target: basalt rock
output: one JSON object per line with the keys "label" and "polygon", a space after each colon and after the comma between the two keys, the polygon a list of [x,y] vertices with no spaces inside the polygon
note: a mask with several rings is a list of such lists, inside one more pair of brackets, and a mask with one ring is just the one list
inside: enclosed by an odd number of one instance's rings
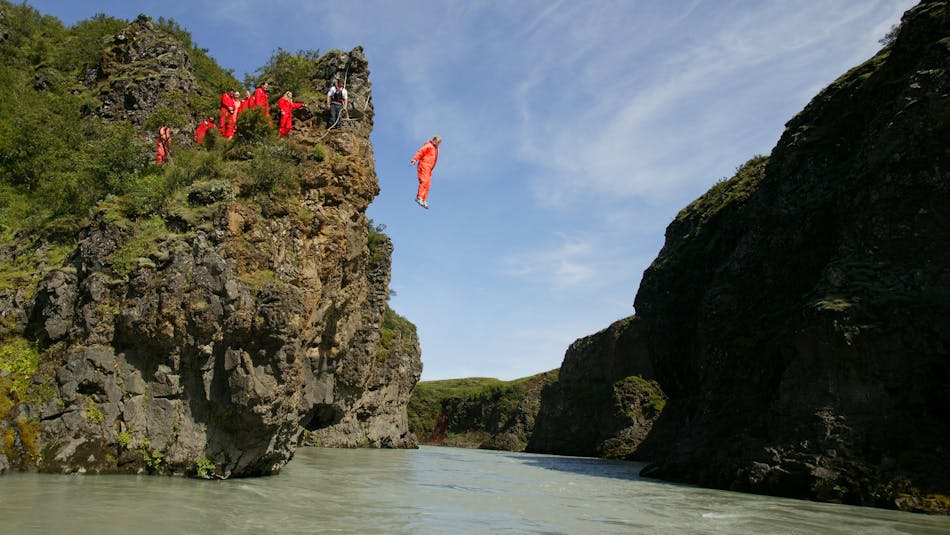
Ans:
{"label": "basalt rock", "polygon": [[635,455],[665,406],[666,396],[656,383],[650,362],[646,357],[643,340],[638,336],[636,328],[637,318],[631,317],[617,322],[601,332],[575,341],[567,350],[557,381],[546,386],[541,396],[541,409],[526,449],[532,452],[615,458],[628,458]]}
{"label": "basalt rock", "polygon": [[101,63],[91,71],[86,83],[98,88],[99,105],[94,114],[107,119],[125,119],[140,125],[166,102],[200,93],[201,89],[193,72],[187,49],[183,43],[167,32],[158,30],[154,21],[145,15],[141,15],[121,33],[116,34],[105,48]]}
{"label": "basalt rock", "polygon": [[[948,512],[950,420],[950,219],[950,8],[945,0],[926,0],[905,14],[896,39],[871,59],[837,79],[792,119],[770,157],[756,158],[682,211],[667,229],[665,246],[645,273],[635,300],[637,315],[612,336],[599,335],[603,349],[568,354],[561,372],[560,394],[545,399],[540,418],[551,431],[584,422],[570,437],[537,437],[538,449],[597,455],[608,441],[620,437],[610,416],[618,412],[605,394],[582,403],[583,385],[613,384],[631,374],[655,381],[668,400],[646,437],[630,442],[628,458],[652,461],[642,475],[719,488],[880,507]],[[626,338],[619,367],[615,340]]]}
{"label": "basalt rock", "polygon": [[383,326],[381,310],[385,309],[389,291],[392,245],[387,237],[374,246],[376,259],[367,274],[369,293],[355,332],[352,339],[350,357],[345,360],[337,360],[331,372],[335,378],[334,403],[320,405],[316,415],[306,426],[304,445],[314,445],[338,447],[363,447],[413,448],[419,445],[408,426],[407,403],[422,371],[418,338],[413,331],[407,336],[396,331],[393,339],[383,342],[381,336]]}

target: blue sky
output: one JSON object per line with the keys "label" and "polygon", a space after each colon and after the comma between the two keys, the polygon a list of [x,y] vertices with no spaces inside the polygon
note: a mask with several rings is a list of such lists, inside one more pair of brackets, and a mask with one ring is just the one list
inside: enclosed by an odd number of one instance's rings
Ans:
{"label": "blue sky", "polygon": [[[100,13],[131,20],[140,13],[174,19],[225,68],[232,69],[239,80],[256,71],[277,50],[348,50],[362,44],[370,65],[376,115],[372,138],[381,193],[368,211],[376,223],[384,224],[395,245],[391,306],[417,325],[423,350],[423,380],[479,376],[515,379],[558,367],[569,344],[633,313],[632,303],[643,272],[662,247],[665,229],[678,211],[754,155],[770,153],[788,121],[825,85],[878,51],[880,39],[915,2],[908,0],[818,0],[422,1],[198,0],[132,1],[27,0],[42,13],[58,17],[67,25]],[[414,204],[416,176],[408,160],[423,142],[437,133],[443,140],[426,211]]]}

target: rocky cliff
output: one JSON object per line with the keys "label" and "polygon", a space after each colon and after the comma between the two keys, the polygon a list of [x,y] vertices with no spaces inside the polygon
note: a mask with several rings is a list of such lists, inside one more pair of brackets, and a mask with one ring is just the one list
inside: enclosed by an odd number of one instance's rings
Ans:
{"label": "rocky cliff", "polygon": [[[54,472],[139,472],[231,477],[274,474],[288,461],[305,433],[329,446],[415,447],[405,416],[409,393],[421,374],[420,352],[414,329],[404,330],[397,341],[383,340],[392,245],[367,219],[364,211],[379,191],[370,141],[373,113],[368,64],[360,47],[347,53],[334,51],[319,57],[307,83],[314,88],[288,139],[241,140],[178,153],[162,172],[173,178],[175,189],[149,213],[123,211],[123,198],[103,199],[63,266],[50,270],[32,292],[4,292],[5,333],[20,333],[38,349],[38,369],[29,385],[3,382],[0,425],[6,441],[0,452],[0,467]],[[142,17],[109,41],[100,66],[85,80],[102,104],[90,111],[110,119],[139,123],[164,110],[161,99],[171,92],[184,99],[193,97],[195,77],[177,45],[155,45],[155,24]],[[342,131],[328,131],[320,92],[334,76],[345,76],[353,108]],[[191,130],[185,129],[174,146],[187,145]]]}
{"label": "rocky cliff", "polygon": [[187,47],[184,43],[158,30],[153,20],[143,15],[109,39],[102,53],[102,61],[87,69],[85,82],[93,91],[96,114],[108,119],[125,119],[141,125],[160,108],[163,102],[187,99],[211,91],[203,89],[197,81]]}
{"label": "rocky cliff", "polygon": [[[771,156],[754,159],[682,211],[667,229],[664,248],[646,272],[634,303],[637,315],[577,344],[600,347],[568,350],[558,387],[545,400],[529,450],[594,454],[618,450],[608,445],[622,439],[624,457],[652,461],[642,475],[733,490],[911,510],[950,511],[950,467],[946,462],[950,432],[950,218],[950,8],[945,0],[926,0],[905,14],[895,39],[875,56],[832,83],[791,120]],[[667,403],[649,428],[626,416],[610,394],[631,376],[654,382]],[[629,426],[650,431],[623,437]]]}

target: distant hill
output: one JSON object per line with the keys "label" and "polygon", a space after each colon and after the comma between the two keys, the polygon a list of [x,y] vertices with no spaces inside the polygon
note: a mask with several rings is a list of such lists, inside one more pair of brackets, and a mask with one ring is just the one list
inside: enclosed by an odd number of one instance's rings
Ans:
{"label": "distant hill", "polygon": [[523,450],[532,431],[540,403],[540,394],[543,387],[557,378],[557,369],[525,378],[509,381],[487,378],[470,378],[419,382],[413,392],[408,406],[409,426],[420,442],[427,444],[518,451]]}

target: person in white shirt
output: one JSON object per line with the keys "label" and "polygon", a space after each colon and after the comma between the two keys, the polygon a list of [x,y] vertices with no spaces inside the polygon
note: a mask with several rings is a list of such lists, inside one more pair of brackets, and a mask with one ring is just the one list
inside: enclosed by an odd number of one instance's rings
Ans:
{"label": "person in white shirt", "polygon": [[342,111],[347,110],[348,100],[347,90],[340,84],[339,79],[335,79],[330,89],[327,94],[326,99],[327,107],[330,112],[330,127],[340,129],[342,121]]}

